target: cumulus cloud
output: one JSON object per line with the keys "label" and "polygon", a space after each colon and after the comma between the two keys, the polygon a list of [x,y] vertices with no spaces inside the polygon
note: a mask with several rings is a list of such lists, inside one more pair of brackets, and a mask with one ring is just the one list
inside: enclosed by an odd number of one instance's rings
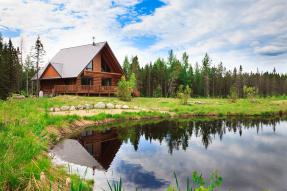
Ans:
{"label": "cumulus cloud", "polygon": [[[154,60],[159,56],[166,56],[168,49],[174,49],[177,54],[187,51],[193,63],[200,62],[205,52],[210,53],[215,64],[223,61],[227,68],[242,65],[245,70],[253,70],[257,68],[264,70],[272,70],[274,66],[283,72],[287,72],[287,51],[286,47],[287,41],[287,15],[286,11],[287,1],[283,0],[233,1],[165,0],[150,1],[146,0],[60,0],[49,0],[43,1],[27,0],[23,1],[17,0],[0,0],[0,31],[6,30],[20,32],[18,36],[11,36],[16,45],[20,40],[20,36],[23,36],[27,53],[36,38],[40,34],[46,48],[48,61],[61,48],[83,44],[91,43],[93,35],[97,41],[108,41],[121,63],[125,55],[138,55],[142,65]],[[153,3],[155,4],[150,10],[144,9],[139,5],[146,6]]]}

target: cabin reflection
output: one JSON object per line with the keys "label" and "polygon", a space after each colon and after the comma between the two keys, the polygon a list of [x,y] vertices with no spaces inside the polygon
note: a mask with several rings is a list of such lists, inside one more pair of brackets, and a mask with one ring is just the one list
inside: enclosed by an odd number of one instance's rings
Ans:
{"label": "cabin reflection", "polygon": [[112,128],[107,130],[103,132],[99,132],[91,130],[86,130],[83,132],[77,137],[76,138],[79,142],[93,157],[103,168],[104,170],[108,170],[112,162],[122,143],[122,142],[118,137],[118,133],[115,128]]}

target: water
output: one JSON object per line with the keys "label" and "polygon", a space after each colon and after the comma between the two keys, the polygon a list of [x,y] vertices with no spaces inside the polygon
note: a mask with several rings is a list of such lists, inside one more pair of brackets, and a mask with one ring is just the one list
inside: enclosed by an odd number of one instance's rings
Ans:
{"label": "water", "polygon": [[247,191],[268,189],[277,191],[286,190],[287,186],[287,121],[276,119],[269,120],[249,119],[238,120],[234,119],[223,120],[217,119],[203,120],[181,120],[163,121],[141,124],[124,124],[109,128],[100,132],[89,129],[76,136],[66,140],[55,147],[51,152],[55,156],[54,162],[58,164],[69,164],[70,170],[95,181],[94,190],[107,189],[107,180],[117,179],[121,178],[124,183],[125,190],[134,190],[138,188],[145,190],[164,190],[169,184],[174,183],[173,172],[176,172],[181,185],[185,185],[186,178],[191,176],[192,171],[196,170],[202,173],[205,177],[215,170],[219,172],[223,179],[222,190],[234,190]]}

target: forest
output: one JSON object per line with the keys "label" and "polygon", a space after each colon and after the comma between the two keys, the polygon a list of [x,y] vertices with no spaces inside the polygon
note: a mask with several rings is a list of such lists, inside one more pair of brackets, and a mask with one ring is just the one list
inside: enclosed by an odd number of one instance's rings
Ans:
{"label": "forest", "polygon": [[178,59],[172,50],[170,50],[167,59],[159,58],[154,62],[141,67],[137,56],[134,56],[130,59],[126,56],[123,64],[123,68],[126,75],[128,77],[133,73],[135,73],[137,80],[137,88],[140,92],[140,95],[146,97],[174,97],[180,85],[188,86],[192,89],[191,96],[196,97],[220,97],[225,98],[229,96],[231,87],[236,88],[239,97],[244,97],[244,86],[249,87],[254,87],[257,91],[259,96],[263,97],[272,96],[285,95],[287,91],[287,75],[278,73],[275,68],[272,72],[244,72],[241,64],[238,68],[234,68],[233,71],[228,70],[224,67],[222,62],[216,65],[212,61],[208,54],[206,53],[201,63],[196,63],[192,65],[186,52],[182,54],[181,59]]}
{"label": "forest", "polygon": [[[244,97],[243,88],[247,86],[256,88],[259,95],[263,97],[272,96],[285,95],[287,91],[287,75],[278,73],[275,68],[272,72],[243,72],[242,65],[232,70],[228,70],[224,67],[222,62],[216,65],[212,61],[208,54],[205,54],[201,63],[192,64],[187,53],[183,53],[179,60],[171,49],[166,59],[160,57],[155,61],[145,65],[139,63],[138,56],[132,56],[131,58],[125,57],[123,64],[123,69],[128,79],[133,72],[136,75],[137,89],[142,97],[175,97],[180,85],[191,87],[191,96],[196,97],[214,97],[223,98],[228,97],[231,88],[235,88],[239,97]],[[39,69],[39,65],[44,61],[42,59],[45,52],[39,36],[37,39],[34,47],[31,48],[31,53],[26,56],[24,61],[21,47],[14,47],[12,42],[9,38],[8,43],[4,41],[0,34],[0,99],[5,99],[15,93],[26,95],[33,94],[37,88],[37,84],[32,85],[31,79]]]}

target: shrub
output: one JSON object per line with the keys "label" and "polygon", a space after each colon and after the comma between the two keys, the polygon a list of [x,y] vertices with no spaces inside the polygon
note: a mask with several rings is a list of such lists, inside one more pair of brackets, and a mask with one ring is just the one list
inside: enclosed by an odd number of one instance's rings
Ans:
{"label": "shrub", "polygon": [[188,100],[190,97],[191,92],[192,92],[190,87],[188,85],[184,88],[181,84],[179,87],[179,89],[177,93],[177,97],[182,101],[180,102],[184,105],[187,105],[188,101]]}
{"label": "shrub", "polygon": [[258,89],[254,87],[252,87],[244,86],[243,88],[244,96],[248,98],[250,101],[254,102],[256,101],[256,97],[258,94]]}
{"label": "shrub", "polygon": [[118,82],[118,86],[117,95],[118,96],[120,100],[127,101],[131,101],[132,93],[134,90],[136,86],[136,81],[135,74],[132,74],[129,80],[126,80],[125,76],[122,76],[121,80]]}

